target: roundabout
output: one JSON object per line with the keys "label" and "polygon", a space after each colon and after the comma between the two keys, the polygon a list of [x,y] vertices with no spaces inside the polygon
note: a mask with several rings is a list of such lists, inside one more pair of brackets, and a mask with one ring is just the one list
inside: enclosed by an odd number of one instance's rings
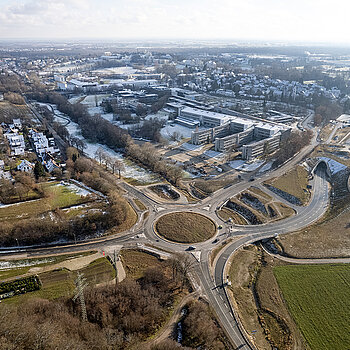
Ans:
{"label": "roundabout", "polygon": [[192,212],[172,212],[162,216],[155,222],[154,227],[155,232],[161,237],[169,241],[177,243],[186,243],[188,244],[202,242],[206,241],[213,237],[216,233],[216,225],[213,220],[201,214]]}

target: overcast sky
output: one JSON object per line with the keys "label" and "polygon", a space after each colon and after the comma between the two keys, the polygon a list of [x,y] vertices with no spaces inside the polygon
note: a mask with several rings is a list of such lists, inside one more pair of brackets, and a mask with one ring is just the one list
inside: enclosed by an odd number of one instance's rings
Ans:
{"label": "overcast sky", "polygon": [[350,11],[350,0],[222,0],[57,0],[0,0],[0,38],[91,38],[136,39],[151,38],[168,39],[242,39],[328,42],[350,44],[350,29],[348,18]]}

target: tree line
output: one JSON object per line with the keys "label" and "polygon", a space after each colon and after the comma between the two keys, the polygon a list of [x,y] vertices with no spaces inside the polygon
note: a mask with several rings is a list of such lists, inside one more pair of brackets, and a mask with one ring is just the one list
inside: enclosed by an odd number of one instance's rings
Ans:
{"label": "tree line", "polygon": [[[174,184],[181,178],[182,171],[181,168],[170,163],[159,155],[155,148],[150,144],[141,147],[134,143],[131,137],[127,131],[111,123],[103,118],[99,115],[90,116],[85,106],[81,104],[72,104],[63,96],[54,92],[49,92],[45,90],[41,90],[28,94],[31,98],[41,102],[56,104],[58,109],[63,113],[67,114],[70,118],[80,126],[83,136],[90,141],[106,145],[110,148],[115,150],[124,152],[126,156],[154,172],[158,173]],[[141,135],[145,135],[151,139],[159,139],[160,135],[159,131],[163,123],[156,118],[154,120],[146,121],[141,129]],[[149,151],[151,151],[150,155],[145,154]]]}
{"label": "tree line", "polygon": [[292,131],[288,139],[281,141],[279,150],[274,154],[275,160],[273,164],[275,166],[279,166],[299,152],[302,148],[306,146],[310,143],[312,136],[312,130],[307,130],[302,132]]}

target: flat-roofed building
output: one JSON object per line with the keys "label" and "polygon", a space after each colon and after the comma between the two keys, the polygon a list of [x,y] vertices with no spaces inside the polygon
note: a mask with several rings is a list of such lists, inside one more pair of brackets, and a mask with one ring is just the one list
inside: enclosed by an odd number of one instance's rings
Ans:
{"label": "flat-roofed building", "polygon": [[[180,110],[180,117],[189,120],[193,120],[199,122],[201,126],[209,126],[209,128],[204,130],[197,130],[192,132],[191,138],[191,142],[196,145],[214,142],[216,151],[225,152],[237,147],[243,146],[243,158],[250,159],[260,156],[265,152],[267,146],[269,152],[273,152],[278,148],[281,138],[285,139],[290,133],[291,128],[281,124],[269,122],[262,122],[258,120],[254,120],[246,119],[241,116],[236,116],[213,112],[196,108],[186,107]],[[250,143],[255,140],[256,142]]]}
{"label": "flat-roofed building", "polygon": [[278,149],[280,142],[280,135],[278,132],[278,134],[272,137],[255,142],[245,145],[243,145],[242,150],[242,158],[244,159],[251,160],[257,157],[261,156],[265,153],[269,153],[273,152]]}
{"label": "flat-roofed building", "polygon": [[225,152],[229,151],[246,143],[251,142],[254,138],[254,128],[252,127],[248,129],[239,133],[232,134],[221,138],[216,138],[215,141],[215,151],[221,152]]}
{"label": "flat-roofed building", "polygon": [[254,136],[257,140],[261,140],[267,138],[269,138],[276,134],[284,129],[284,128],[285,127],[276,125],[265,123],[259,123],[255,125],[254,132]]}
{"label": "flat-roofed building", "polygon": [[183,117],[192,119],[199,120],[202,126],[213,127],[219,126],[226,123],[230,121],[230,116],[223,114],[210,111],[193,108],[189,107],[184,107],[180,112],[180,116],[184,116]]}
{"label": "flat-roofed building", "polygon": [[180,117],[179,117],[175,119],[175,123],[185,126],[189,128],[196,128],[200,123],[199,121],[195,121],[187,119]]}

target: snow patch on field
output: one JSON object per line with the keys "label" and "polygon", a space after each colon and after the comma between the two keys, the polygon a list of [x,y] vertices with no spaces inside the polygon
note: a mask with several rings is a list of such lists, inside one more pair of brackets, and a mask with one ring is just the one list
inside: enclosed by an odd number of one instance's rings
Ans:
{"label": "snow patch on field", "polygon": [[102,101],[106,98],[110,97],[112,95],[108,94],[100,94],[96,95],[89,95],[84,98],[81,103],[87,105],[91,107],[96,107],[96,102],[98,106],[99,106]]}
{"label": "snow patch on field", "polygon": [[71,183],[61,183],[56,185],[57,186],[64,186],[72,192],[73,192],[76,194],[84,197],[89,195],[91,192],[83,188]]}
{"label": "snow patch on field", "polygon": [[[84,138],[81,134],[81,130],[78,124],[72,121],[66,126],[66,128],[70,136],[76,137],[82,140],[86,143],[86,148],[84,148],[84,153],[89,157],[94,159],[96,152],[98,148],[102,148],[110,157],[120,160],[124,163],[125,171],[121,172],[123,177],[135,179],[141,183],[155,183],[160,181],[159,177],[155,174],[129,161],[125,160],[121,153],[115,151],[104,145],[98,143],[94,143],[90,142]],[[57,110],[54,105],[55,114],[61,115],[65,117],[65,119],[56,116],[55,119],[58,122],[64,125],[67,123],[67,119],[71,119],[70,118]]]}
{"label": "snow patch on field", "polygon": [[45,259],[37,259],[18,261],[0,261],[0,270],[5,270],[9,269],[26,267],[30,266],[34,266],[39,264],[43,264],[52,263],[54,260],[51,258],[47,258]]}
{"label": "snow patch on field", "polygon": [[71,104],[75,104],[76,103],[85,96],[83,95],[79,96],[73,97],[68,100]]}
{"label": "snow patch on field", "polygon": [[175,124],[168,124],[164,126],[161,130],[161,134],[164,138],[169,139],[171,139],[171,137],[175,131],[176,132],[179,133],[180,137],[185,138],[190,138],[193,130],[181,125],[177,124],[173,123]]}
{"label": "snow patch on field", "polygon": [[267,171],[270,170],[273,164],[273,161],[270,161],[268,162],[261,167],[258,172],[259,174]]}
{"label": "snow patch on field", "polygon": [[[229,162],[230,167],[236,170],[241,171],[250,172],[255,170],[261,166],[264,162],[265,161],[255,161],[251,163],[249,163],[244,160],[236,160]],[[272,163],[271,165],[267,165],[270,163],[268,163],[263,167],[267,166],[266,167],[270,166],[271,169]],[[269,168],[268,167],[266,170],[262,170],[265,171],[269,170]]]}
{"label": "snow patch on field", "polygon": [[205,146],[203,145],[197,145],[186,143],[184,143],[180,146],[186,150],[191,151],[199,151]]}
{"label": "snow patch on field", "polygon": [[235,160],[231,161],[228,163],[230,167],[237,170],[239,168],[245,163],[245,160]]}
{"label": "snow patch on field", "polygon": [[203,154],[210,158],[220,159],[224,157],[224,154],[223,153],[210,150],[206,151]]}

